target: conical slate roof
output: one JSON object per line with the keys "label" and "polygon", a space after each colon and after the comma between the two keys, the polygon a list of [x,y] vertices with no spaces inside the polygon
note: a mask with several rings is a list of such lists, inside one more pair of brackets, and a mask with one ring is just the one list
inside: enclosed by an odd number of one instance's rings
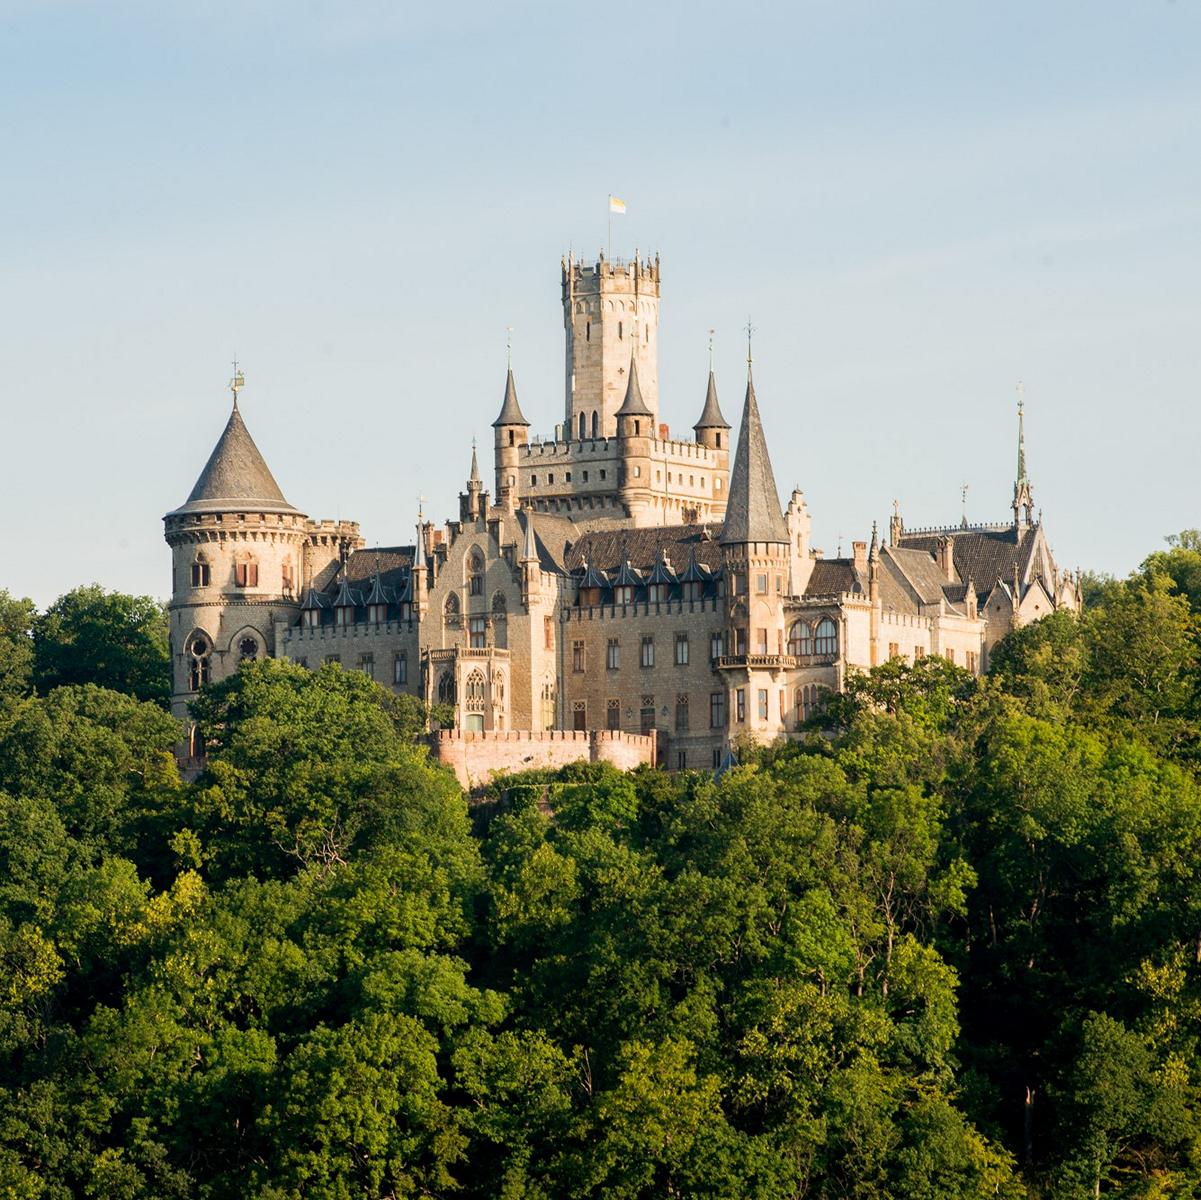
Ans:
{"label": "conical slate roof", "polygon": [[653,413],[647,406],[642,396],[638,379],[636,361],[632,352],[627,389],[623,403],[617,412],[616,416],[644,416],[653,417]]}
{"label": "conical slate roof", "polygon": [[719,407],[714,373],[711,369],[709,373],[707,392],[702,414],[693,428],[698,431],[706,428],[730,429],[729,423],[725,419]]}
{"label": "conical slate roof", "polygon": [[511,425],[529,426],[529,422],[524,416],[520,408],[517,397],[512,369],[509,367],[507,375],[506,386],[501,411],[498,417],[493,423],[494,428]]}
{"label": "conical slate roof", "polygon": [[226,426],[186,502],[177,512],[214,512],[240,508],[289,512],[297,511],[287,502],[260,452],[254,442],[235,404]]}
{"label": "conical slate roof", "polygon": [[748,381],[735,459],[730,479],[724,528],[720,540],[724,544],[758,542],[789,543],[789,535],[780,505],[752,381],[748,370]]}

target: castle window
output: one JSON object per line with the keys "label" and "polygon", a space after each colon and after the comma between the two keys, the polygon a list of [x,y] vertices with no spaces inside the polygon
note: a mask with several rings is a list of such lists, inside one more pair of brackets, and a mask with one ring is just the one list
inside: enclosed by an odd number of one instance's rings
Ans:
{"label": "castle window", "polygon": [[198,635],[192,639],[189,645],[189,652],[191,657],[189,673],[190,683],[190,690],[197,691],[210,681],[210,659],[211,645],[205,637]]}
{"label": "castle window", "polygon": [[482,649],[486,647],[486,618],[481,616],[469,618],[469,643],[471,649]]}
{"label": "castle window", "polygon": [[833,621],[828,618],[823,618],[816,627],[814,643],[815,647],[815,653],[819,655],[833,655],[837,653],[838,647],[837,629]]}
{"label": "castle window", "polygon": [[394,659],[393,684],[402,685],[407,683],[407,655],[404,653],[398,653]]}
{"label": "castle window", "polygon": [[795,706],[795,719],[798,725],[804,720],[804,693],[802,688],[797,688],[794,696]]}
{"label": "castle window", "polygon": [[324,662],[328,665],[340,665],[340,654],[330,654],[325,657]]}
{"label": "castle window", "polygon": [[530,486],[532,487],[537,486],[537,476],[533,474],[530,477]]}
{"label": "castle window", "polygon": [[256,660],[258,653],[258,643],[253,637],[247,637],[240,640],[238,648],[240,662],[251,661]]}
{"label": "castle window", "polygon": [[745,688],[737,688],[735,694],[736,706],[736,721],[739,723],[744,723],[746,718],[746,697]]}
{"label": "castle window", "polygon": [[710,694],[710,728],[723,728],[725,724],[725,692],[715,692]]}
{"label": "castle window", "polygon": [[199,558],[191,565],[191,585],[194,587],[200,587],[209,586],[211,577],[211,570],[209,564],[203,558]]}
{"label": "castle window", "polygon": [[553,650],[555,643],[554,625],[552,616],[546,615],[544,618],[544,647],[548,650]]}
{"label": "castle window", "polygon": [[440,676],[437,689],[438,702],[442,704],[455,704],[455,691],[456,693],[454,678],[451,672],[447,671]]}
{"label": "castle window", "polygon": [[593,410],[591,418],[591,435],[594,440],[599,436],[599,418],[597,410]]}
{"label": "castle window", "polygon": [[[640,420],[636,419],[634,421],[634,433],[636,437],[640,434]],[[635,476],[640,476],[641,472],[639,467],[635,467],[634,472]]]}
{"label": "castle window", "polygon": [[575,701],[573,704],[573,730],[578,731],[585,731],[587,727],[586,706],[586,701]]}
{"label": "castle window", "polygon": [[623,322],[619,321],[618,324],[618,328],[619,340],[623,339]]}
{"label": "castle window", "polygon": [[758,689],[758,712],[759,720],[764,721],[768,721],[769,709],[769,693],[767,689]]}
{"label": "castle window", "polygon": [[484,572],[485,566],[483,557],[478,550],[473,550],[469,559],[469,588],[471,596],[478,596],[483,594],[484,582]]}
{"label": "castle window", "polygon": [[547,478],[547,485],[553,485],[554,481],[554,477],[553,473],[548,473]]}
{"label": "castle window", "polygon": [[716,632],[711,635],[710,650],[710,659],[715,660],[723,656],[725,652],[725,641],[723,633]]}
{"label": "castle window", "polygon": [[888,655],[889,659],[894,659],[900,657],[899,643],[893,642],[888,643]]}
{"label": "castle window", "polygon": [[642,668],[653,668],[655,664],[655,656],[654,639],[652,635],[644,635],[641,640],[641,652],[640,663]]}
{"label": "castle window", "polygon": [[465,699],[464,708],[470,712],[483,712],[485,705],[486,696],[485,679],[483,673],[477,669],[472,671],[467,677],[464,694]]}
{"label": "castle window", "polygon": [[235,563],[235,584],[240,587],[258,587],[258,564],[249,559]]}
{"label": "castle window", "polygon": [[512,447],[515,443],[515,431],[511,429],[508,432],[508,444]]}
{"label": "castle window", "polygon": [[683,598],[686,600],[695,600],[701,598],[702,592],[702,586],[700,582],[694,580],[685,583],[683,586]]}
{"label": "castle window", "polygon": [[680,733],[687,733],[689,729],[689,702],[687,694],[681,694],[676,697],[675,712],[675,732]]}
{"label": "castle window", "polygon": [[586,342],[590,342],[591,329],[591,325],[590,321],[586,323]]}
{"label": "castle window", "polygon": [[715,480],[714,491],[718,492],[722,490],[722,479],[718,476]]}
{"label": "castle window", "polygon": [[679,666],[689,665],[689,641],[687,633],[677,633],[675,636],[675,664]]}
{"label": "castle window", "polygon": [[756,593],[762,595],[767,593],[768,589],[768,578],[767,574],[756,574]]}
{"label": "castle window", "polygon": [[788,653],[794,656],[801,656],[813,654],[812,631],[807,623],[803,621],[798,621],[792,625],[789,632]]}
{"label": "castle window", "polygon": [[583,673],[585,669],[585,643],[582,641],[574,641],[572,649],[572,668],[574,673]]}
{"label": "castle window", "polygon": [[640,711],[640,730],[643,735],[651,734],[655,727],[655,709],[653,696],[643,696]]}
{"label": "castle window", "polygon": [[721,448],[722,442],[722,435],[720,432],[716,432],[715,437],[715,444],[716,448]]}
{"label": "castle window", "polygon": [[768,630],[765,628],[758,628],[755,630],[756,636],[756,648],[755,653],[766,656],[769,652],[768,645]]}
{"label": "castle window", "polygon": [[368,652],[361,654],[359,659],[358,668],[363,674],[370,678],[374,678],[374,660],[373,653]]}
{"label": "castle window", "polygon": [[582,412],[579,415],[579,440],[582,441],[585,439],[587,430],[587,423],[586,414]]}
{"label": "castle window", "polygon": [[606,654],[606,668],[611,671],[619,669],[620,659],[620,648],[619,639],[614,638],[610,638],[607,643]]}
{"label": "castle window", "polygon": [[505,700],[505,684],[503,675],[498,674],[494,677],[493,684],[493,704],[494,708],[503,708]]}
{"label": "castle window", "polygon": [[492,597],[491,606],[491,610],[494,616],[500,615],[502,616],[507,613],[507,599],[503,592],[498,590]]}
{"label": "castle window", "polygon": [[571,482],[572,478],[572,474],[570,471],[565,473],[565,482]]}
{"label": "castle window", "polygon": [[457,622],[460,612],[460,602],[457,592],[451,592],[447,597],[444,604],[444,615],[447,620],[453,622]]}
{"label": "castle window", "polygon": [[945,656],[948,662],[954,664],[955,660],[955,652],[953,648],[947,648],[945,652]]}
{"label": "castle window", "polygon": [[977,674],[977,653],[973,651],[967,651],[965,664],[968,671],[973,674]]}
{"label": "castle window", "polygon": [[589,473],[586,469],[583,473],[583,481],[586,482],[589,480]]}
{"label": "castle window", "polygon": [[282,589],[285,594],[291,594],[294,587],[294,581],[293,566],[290,561],[286,561],[282,564],[281,571],[281,579]]}
{"label": "castle window", "polygon": [[651,585],[648,589],[648,598],[651,602],[658,603],[664,603],[668,601],[669,597],[669,585],[665,583]]}
{"label": "castle window", "polygon": [[606,478],[607,473],[605,469],[600,469],[600,477],[603,482]]}
{"label": "castle window", "polygon": [[618,699],[610,699],[607,701],[606,714],[606,726],[609,731],[618,731],[620,728],[620,704]]}

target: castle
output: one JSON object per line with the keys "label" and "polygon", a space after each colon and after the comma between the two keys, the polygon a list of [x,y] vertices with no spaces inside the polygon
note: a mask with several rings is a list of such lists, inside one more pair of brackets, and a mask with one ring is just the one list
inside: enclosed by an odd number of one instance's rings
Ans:
{"label": "castle", "polygon": [[560,278],[566,341],[564,418],[549,441],[530,436],[510,365],[494,430],[494,488],[485,490],[474,448],[457,518],[438,526],[419,517],[413,543],[369,550],[355,521],[313,520],[286,501],[242,419],[235,375],[233,412],[186,502],[163,518],[174,564],[170,620],[175,714],[184,721],[197,690],[259,656],[283,657],[311,669],[332,661],[366,673],[384,685],[454,709],[454,738],[476,747],[470,777],[490,758],[499,766],[533,762],[529,745],[583,746],[623,764],[652,756],[669,769],[716,768],[737,736],[766,741],[794,735],[827,691],[886,659],[941,655],[977,674],[986,668],[990,647],[1017,625],[1080,603],[1079,580],[1055,566],[1027,476],[1021,407],[1011,522],[908,530],[895,509],[885,543],[874,530],[845,557],[825,558],[811,546],[809,511],[799,489],[782,509],[748,362],[735,456],[711,367],[692,438],[673,438],[659,416],[658,351],[660,261],[600,259],[591,265],[565,258]]}

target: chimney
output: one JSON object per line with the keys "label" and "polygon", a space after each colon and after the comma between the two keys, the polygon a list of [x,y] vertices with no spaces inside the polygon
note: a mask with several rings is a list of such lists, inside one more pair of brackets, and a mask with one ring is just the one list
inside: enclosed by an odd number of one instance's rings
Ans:
{"label": "chimney", "polygon": [[867,568],[867,541],[852,541],[852,550],[853,562],[856,570],[865,573]]}
{"label": "chimney", "polygon": [[936,557],[947,581],[952,583],[957,582],[957,575],[954,562],[953,539],[947,535],[938,539]]}

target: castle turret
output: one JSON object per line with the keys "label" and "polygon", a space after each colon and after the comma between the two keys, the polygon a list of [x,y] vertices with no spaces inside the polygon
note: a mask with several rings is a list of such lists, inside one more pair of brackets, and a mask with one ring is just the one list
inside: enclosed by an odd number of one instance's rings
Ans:
{"label": "castle turret", "polygon": [[460,520],[465,522],[478,520],[486,514],[486,493],[483,492],[475,442],[473,438],[470,470],[466,491],[460,494]]}
{"label": "castle turret", "polygon": [[620,459],[619,497],[628,515],[640,523],[646,520],[651,508],[652,466],[651,446],[654,435],[654,415],[642,396],[636,357],[631,354],[627,387],[623,401],[615,416]]}
{"label": "castle turret", "polygon": [[589,266],[567,258],[562,262],[562,300],[566,335],[565,440],[611,438],[617,431],[616,414],[626,390],[626,367],[632,356],[638,363],[645,400],[654,426],[659,409],[657,341],[660,293],[659,260],[640,262],[637,255],[632,263],[601,259]]}
{"label": "castle turret", "polygon": [[813,561],[811,547],[811,519],[803,491],[794,487],[785,516],[790,542],[788,591],[790,595],[799,596],[804,593],[813,569]]}
{"label": "castle turret", "polygon": [[511,364],[507,372],[505,392],[500,413],[493,423],[494,435],[495,491],[496,503],[510,510],[515,509],[518,493],[518,476],[520,447],[527,445],[529,424],[522,412],[518,401]]}
{"label": "castle turret", "polygon": [[727,581],[728,646],[734,653],[721,661],[727,677],[733,731],[762,740],[772,740],[785,718],[786,698],[781,683],[783,670],[793,662],[785,656],[784,593],[790,569],[790,534],[781,509],[756,399],[748,351],[747,387],[735,460],[731,475],[725,522],[720,539]]}
{"label": "castle turret", "polygon": [[728,438],[730,427],[719,407],[714,371],[710,367],[707,389],[703,409],[700,417],[694,426],[697,442],[714,450],[728,449]]}
{"label": "castle turret", "polygon": [[288,503],[246,427],[237,404],[243,378],[238,372],[232,382],[233,406],[227,424],[185,503],[164,517],[165,537],[173,552],[173,588],[169,608],[173,687],[172,712],[186,723],[189,703],[202,686],[231,675],[242,661],[275,654],[275,619],[290,623],[299,611],[308,518]]}

